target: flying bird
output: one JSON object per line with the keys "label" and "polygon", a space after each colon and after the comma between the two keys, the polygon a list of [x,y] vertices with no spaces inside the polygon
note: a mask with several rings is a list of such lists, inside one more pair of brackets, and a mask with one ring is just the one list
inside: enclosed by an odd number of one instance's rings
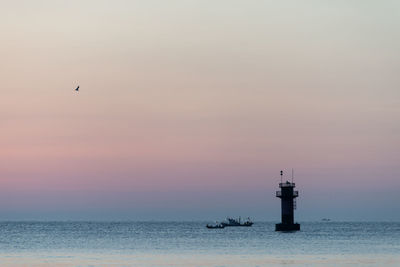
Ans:
{"label": "flying bird", "polygon": [[75,91],[79,91],[79,84],[78,86],[75,90]]}

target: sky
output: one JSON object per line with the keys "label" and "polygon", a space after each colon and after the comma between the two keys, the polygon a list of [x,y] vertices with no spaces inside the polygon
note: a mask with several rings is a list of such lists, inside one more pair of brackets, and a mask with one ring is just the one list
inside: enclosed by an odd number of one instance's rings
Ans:
{"label": "sky", "polygon": [[[400,221],[400,181],[400,3],[396,1],[314,1],[157,0],[138,1],[106,0],[63,1],[59,0],[17,1],[0,0],[0,220],[219,220],[229,216],[250,216],[255,220],[278,221],[280,217],[280,201],[275,195],[280,180],[279,171],[284,170],[284,179],[291,179],[291,168],[299,195],[295,216],[298,221],[326,219],[345,220]],[[80,92],[73,91],[80,84]]]}

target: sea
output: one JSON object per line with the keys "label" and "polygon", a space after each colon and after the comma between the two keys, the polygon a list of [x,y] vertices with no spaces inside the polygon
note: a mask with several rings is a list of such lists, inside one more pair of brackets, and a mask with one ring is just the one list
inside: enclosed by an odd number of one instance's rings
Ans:
{"label": "sea", "polygon": [[301,232],[274,232],[275,222],[257,222],[251,227],[229,227],[222,229],[208,229],[204,226],[209,222],[70,222],[38,222],[0,222],[0,266],[138,266],[142,267],[169,266],[309,266],[400,266],[400,222],[301,222]]}

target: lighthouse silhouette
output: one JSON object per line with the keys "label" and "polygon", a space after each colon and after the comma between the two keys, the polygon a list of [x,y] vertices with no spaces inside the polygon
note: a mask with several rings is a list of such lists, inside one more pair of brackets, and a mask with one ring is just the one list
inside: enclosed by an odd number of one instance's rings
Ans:
{"label": "lighthouse silhouette", "polygon": [[298,191],[294,191],[295,184],[293,181],[293,169],[292,172],[292,182],[287,181],[285,182],[282,181],[283,175],[283,171],[280,171],[281,178],[281,182],[279,183],[280,191],[276,191],[276,197],[281,198],[281,223],[275,225],[275,231],[296,231],[300,230],[300,224],[294,222],[294,209],[296,209],[296,197],[298,197]]}

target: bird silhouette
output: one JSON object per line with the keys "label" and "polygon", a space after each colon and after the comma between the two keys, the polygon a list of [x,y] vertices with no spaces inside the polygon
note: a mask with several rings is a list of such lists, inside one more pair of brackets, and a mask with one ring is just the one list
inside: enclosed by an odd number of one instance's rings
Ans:
{"label": "bird silhouette", "polygon": [[75,91],[79,91],[79,84],[78,86],[75,90]]}

